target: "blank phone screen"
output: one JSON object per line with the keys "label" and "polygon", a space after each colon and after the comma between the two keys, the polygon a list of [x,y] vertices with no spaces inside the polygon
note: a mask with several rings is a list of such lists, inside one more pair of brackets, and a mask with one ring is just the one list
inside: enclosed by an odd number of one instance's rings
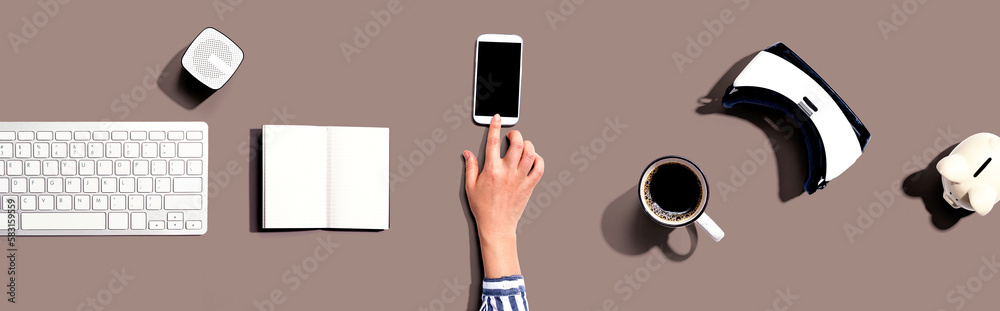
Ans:
{"label": "blank phone screen", "polygon": [[520,93],[521,43],[483,42],[478,42],[477,70],[475,88],[476,104],[474,115],[487,116],[499,114],[503,117],[518,117],[518,105]]}

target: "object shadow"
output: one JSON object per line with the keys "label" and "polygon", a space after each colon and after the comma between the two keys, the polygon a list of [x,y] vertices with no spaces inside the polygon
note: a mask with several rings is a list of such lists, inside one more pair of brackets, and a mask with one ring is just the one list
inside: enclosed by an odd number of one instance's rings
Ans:
{"label": "object shadow", "polygon": [[[693,255],[697,247],[698,241],[698,232],[694,223],[683,228],[670,228],[662,226],[656,223],[646,215],[638,196],[638,185],[632,187],[608,205],[603,215],[601,224],[603,236],[608,244],[619,253],[633,256],[645,253],[654,247],[658,247],[665,257],[672,261],[681,262],[686,260]],[[689,250],[684,253],[679,253],[670,246],[669,235],[674,234],[675,229],[686,230],[690,238]]]}
{"label": "object shadow", "polygon": [[[728,109],[722,106],[722,98],[728,88],[757,53],[753,53],[745,57],[733,65],[720,79],[705,96],[697,100],[700,105],[695,111],[700,115],[720,114],[743,119],[758,127],[768,137],[768,142],[761,146],[770,145],[778,171],[778,196],[782,202],[787,202],[805,192],[804,184],[807,178],[808,166],[805,142],[798,125],[792,118],[779,111],[745,105],[741,105]],[[736,181],[738,172],[734,171],[730,179],[724,181],[737,188],[743,183]],[[754,162],[753,150],[747,149],[747,159]],[[733,166],[736,170],[740,170],[742,162]]]}
{"label": "object shadow", "polygon": [[916,198],[921,198],[927,211],[930,215],[930,220],[933,226],[939,230],[944,231],[948,230],[957,224],[961,219],[974,213],[975,212],[960,208],[955,208],[945,201],[943,197],[944,187],[942,183],[942,177],[936,168],[937,163],[943,158],[951,153],[957,144],[946,149],[931,161],[925,169],[916,172],[906,177],[902,186],[903,192],[908,196]]}
{"label": "object shadow", "polygon": [[263,227],[263,194],[262,141],[262,128],[249,129],[248,179],[249,183],[249,230],[251,233],[270,232],[291,232],[312,231],[316,230],[325,231],[373,232],[379,232],[384,231],[379,229],[350,229],[328,228],[303,228],[281,229],[268,229]]}
{"label": "object shadow", "polygon": [[182,57],[187,48],[187,46],[178,52],[167,64],[163,69],[157,81],[159,88],[170,98],[176,103],[186,109],[191,110],[197,107],[215,93],[217,90],[212,89],[202,83],[183,67],[182,62]]}

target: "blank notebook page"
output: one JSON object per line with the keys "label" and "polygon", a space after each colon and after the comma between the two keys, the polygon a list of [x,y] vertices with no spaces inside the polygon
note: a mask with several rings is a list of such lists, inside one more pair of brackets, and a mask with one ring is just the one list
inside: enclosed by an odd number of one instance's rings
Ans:
{"label": "blank notebook page", "polygon": [[331,208],[327,217],[330,228],[379,229],[389,229],[389,128],[348,127],[328,127],[328,135],[330,143],[328,168],[329,184],[329,200]]}
{"label": "blank notebook page", "polygon": [[263,217],[265,228],[327,228],[327,200],[323,193],[327,192],[327,176],[322,172],[326,172],[328,160],[325,128],[310,126],[274,126],[264,125],[262,129],[263,153],[264,204]]}

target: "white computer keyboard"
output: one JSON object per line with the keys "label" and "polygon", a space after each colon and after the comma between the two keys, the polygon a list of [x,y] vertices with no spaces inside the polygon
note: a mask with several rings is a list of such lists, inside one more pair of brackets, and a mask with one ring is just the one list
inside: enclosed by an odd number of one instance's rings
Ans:
{"label": "white computer keyboard", "polygon": [[8,228],[13,226],[17,235],[29,236],[50,235],[203,235],[207,230],[207,199],[208,127],[205,122],[0,122],[0,196]]}

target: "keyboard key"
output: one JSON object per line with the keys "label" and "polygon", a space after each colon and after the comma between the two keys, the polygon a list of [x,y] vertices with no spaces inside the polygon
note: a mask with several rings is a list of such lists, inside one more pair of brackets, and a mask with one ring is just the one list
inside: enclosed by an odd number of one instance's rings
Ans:
{"label": "keyboard key", "polygon": [[173,158],[175,155],[175,144],[173,143],[160,143],[160,157],[163,158]]}
{"label": "keyboard key", "polygon": [[13,143],[0,143],[0,158],[11,158],[13,155]]}
{"label": "keyboard key", "polygon": [[95,210],[107,210],[108,208],[108,197],[104,195],[96,195],[92,197],[92,208]]}
{"label": "keyboard key", "polygon": [[86,193],[98,193],[100,188],[100,183],[99,178],[94,177],[90,177],[88,178],[84,178],[83,181],[83,192]]}
{"label": "keyboard key", "polygon": [[188,160],[187,165],[188,171],[187,169],[187,174],[190,175],[201,175],[203,171],[202,170],[202,161],[200,160]]}
{"label": "keyboard key", "polygon": [[81,179],[79,178],[66,178],[65,187],[65,192],[70,193],[77,193],[81,192]]}
{"label": "keyboard key", "polygon": [[107,160],[99,160],[101,161],[97,161],[97,175],[104,176],[108,176],[113,174],[114,166],[113,161]]}
{"label": "keyboard key", "polygon": [[155,175],[159,176],[168,174],[167,173],[167,162],[164,160],[155,160],[151,161],[151,175]]}
{"label": "keyboard key", "polygon": [[167,214],[167,220],[170,221],[184,221],[184,216],[183,218],[184,213],[182,212],[170,212],[168,213]]}
{"label": "keyboard key", "polygon": [[142,157],[145,158],[155,158],[157,155],[157,143],[142,143],[141,148],[142,146]]}
{"label": "keyboard key", "polygon": [[160,210],[162,209],[162,205],[161,196],[159,195],[150,195],[146,197],[146,209],[149,210]]}
{"label": "keyboard key", "polygon": [[82,158],[86,156],[86,144],[84,143],[71,143],[70,146],[70,157],[73,158]]}
{"label": "keyboard key", "polygon": [[72,133],[67,131],[57,131],[55,134],[55,139],[59,141],[68,141],[72,139]]}
{"label": "keyboard key", "polygon": [[93,158],[101,158],[105,157],[104,152],[104,144],[102,143],[88,143],[88,157]]}
{"label": "keyboard key", "polygon": [[128,138],[128,132],[122,131],[113,131],[111,135],[112,140],[119,141],[127,140]]}
{"label": "keyboard key", "polygon": [[203,132],[201,131],[188,131],[187,134],[187,139],[190,140],[202,140],[203,138]]}
{"label": "keyboard key", "polygon": [[140,147],[139,143],[129,142],[130,143],[125,143],[123,146],[123,156],[126,158],[138,158],[140,155]]}
{"label": "keyboard key", "polygon": [[137,192],[142,193],[151,193],[153,189],[153,178],[145,177],[143,178],[137,178]]}
{"label": "keyboard key", "polygon": [[126,196],[122,195],[112,195],[111,198],[110,202],[110,206],[111,210],[125,210],[126,208]]}
{"label": "keyboard key", "polygon": [[96,167],[95,161],[91,160],[81,160],[79,163],[79,169],[78,171],[80,175],[89,176],[95,175],[95,165]]}
{"label": "keyboard key", "polygon": [[15,132],[9,131],[0,131],[0,141],[13,141],[15,138]]}
{"label": "keyboard key", "polygon": [[65,160],[61,161],[61,171],[62,171],[61,175],[66,176],[72,176],[76,175],[77,168],[78,166],[76,161],[74,160]]}
{"label": "keyboard key", "polygon": [[2,205],[2,210],[5,211],[18,210],[18,205],[20,204],[19,199],[17,196],[3,196],[2,199],[3,200]]}
{"label": "keyboard key", "polygon": [[38,140],[45,141],[49,141],[53,139],[53,132],[49,131],[41,131],[36,133],[36,139]]}
{"label": "keyboard key", "polygon": [[144,207],[143,196],[141,195],[129,195],[127,204],[128,202],[127,208],[130,210],[142,210]]}
{"label": "keyboard key", "polygon": [[131,131],[130,136],[131,140],[137,141],[141,141],[146,139],[147,133],[144,131]]}
{"label": "keyboard key", "polygon": [[184,173],[184,161],[182,160],[172,160],[168,163],[170,164],[169,171],[170,175],[183,175]]}
{"label": "keyboard key", "polygon": [[168,221],[168,230],[178,230],[182,229],[182,221]]}
{"label": "keyboard key", "polygon": [[174,192],[181,193],[196,193],[201,192],[202,188],[202,178],[198,177],[178,177],[173,179],[174,183],[173,184]]}
{"label": "keyboard key", "polygon": [[153,132],[149,132],[149,138],[150,140],[159,141],[165,140],[165,132],[161,131],[151,131]]}
{"label": "keyboard key", "polygon": [[11,192],[10,189],[10,180],[6,178],[0,178],[0,193],[7,193]]}
{"label": "keyboard key", "polygon": [[15,157],[20,158],[30,158],[32,154],[31,151],[31,144],[29,143],[15,143]]}
{"label": "keyboard key", "polygon": [[37,197],[28,195],[29,196],[21,196],[21,200],[20,209],[24,211],[32,211],[36,210],[36,198]]}
{"label": "keyboard key", "polygon": [[52,157],[55,158],[63,158],[67,157],[67,144],[65,143],[54,143],[51,145],[51,149]]}
{"label": "keyboard key", "polygon": [[104,177],[106,178],[101,178],[101,192],[104,193],[113,193],[117,192],[117,182],[116,178],[112,177]]}
{"label": "keyboard key", "polygon": [[21,213],[21,230],[101,230],[105,229],[105,213]]}
{"label": "keyboard key", "polygon": [[202,155],[202,143],[178,143],[178,147],[177,156],[181,158],[200,158]]}
{"label": "keyboard key", "polygon": [[72,197],[67,195],[61,195],[56,197],[56,209],[58,210],[67,211],[72,209]]}
{"label": "keyboard key", "polygon": [[110,142],[105,144],[105,148],[106,152],[105,153],[106,157],[111,158],[118,158],[122,157],[122,144],[117,142]]}
{"label": "keyboard key", "polygon": [[171,184],[170,178],[156,178],[155,181],[155,191],[159,193],[163,193],[170,192],[170,182]]}
{"label": "keyboard key", "polygon": [[11,192],[14,193],[23,193],[27,192],[27,179],[23,178],[12,178],[11,181]]}
{"label": "keyboard key", "polygon": [[74,206],[74,210],[89,210],[90,208],[91,199],[89,196],[79,195],[75,197]]}
{"label": "keyboard key", "polygon": [[91,134],[89,131],[78,131],[74,132],[74,139],[78,141],[85,141],[90,140]]}
{"label": "keyboard key", "polygon": [[47,160],[42,162],[42,175],[49,176],[53,176],[58,175],[59,171],[59,161],[53,160]]}
{"label": "keyboard key", "polygon": [[30,176],[37,176],[41,174],[41,162],[36,160],[30,160],[24,162],[24,174]]}
{"label": "keyboard key", "polygon": [[40,196],[38,199],[38,209],[44,211],[50,211],[54,209],[54,200],[55,200],[53,196]]}
{"label": "keyboard key", "polygon": [[135,192],[135,179],[133,178],[119,178],[119,192],[124,193],[131,193]]}
{"label": "keyboard key", "polygon": [[128,228],[129,220],[128,213],[108,213],[108,229],[115,230],[123,230]]}
{"label": "keyboard key", "polygon": [[28,182],[29,184],[29,192],[34,193],[44,193],[45,191],[46,186],[46,182],[44,178],[30,178]]}
{"label": "keyboard key", "polygon": [[48,158],[49,156],[49,144],[47,143],[35,143],[34,146],[34,157],[37,158]]}
{"label": "keyboard key", "polygon": [[6,161],[6,171],[7,175],[11,176],[15,176],[23,174],[22,173],[22,161],[16,160],[9,160],[11,161]]}
{"label": "keyboard key", "polygon": [[63,179],[59,177],[52,177],[54,178],[49,178],[47,179],[48,189],[48,193],[59,193],[63,192],[62,187],[64,183]]}
{"label": "keyboard key", "polygon": [[171,131],[167,133],[169,141],[170,140],[183,140],[184,138],[184,133],[180,131]]}
{"label": "keyboard key", "polygon": [[115,161],[115,175],[121,176],[130,175],[131,173],[131,167],[130,161],[126,160],[118,160],[120,161]]}
{"label": "keyboard key", "polygon": [[163,230],[164,228],[164,221],[149,221],[149,229],[152,230]]}
{"label": "keyboard key", "polygon": [[22,131],[18,132],[18,140],[27,141],[35,140],[34,139],[34,132],[28,131]]}
{"label": "keyboard key", "polygon": [[202,209],[202,195],[164,195],[164,209],[169,210],[198,210]]}
{"label": "keyboard key", "polygon": [[106,141],[110,139],[110,133],[107,131],[97,131],[93,133],[93,139],[99,141]]}
{"label": "keyboard key", "polygon": [[198,220],[188,220],[190,221],[186,221],[186,229],[191,230],[200,230],[202,227],[202,222]]}
{"label": "keyboard key", "polygon": [[137,176],[141,176],[148,175],[149,173],[149,162],[145,160],[136,160],[132,162],[132,174]]}
{"label": "keyboard key", "polygon": [[130,218],[131,216],[131,229],[136,230],[142,230],[146,229],[146,213],[136,212],[138,213],[131,213]]}

